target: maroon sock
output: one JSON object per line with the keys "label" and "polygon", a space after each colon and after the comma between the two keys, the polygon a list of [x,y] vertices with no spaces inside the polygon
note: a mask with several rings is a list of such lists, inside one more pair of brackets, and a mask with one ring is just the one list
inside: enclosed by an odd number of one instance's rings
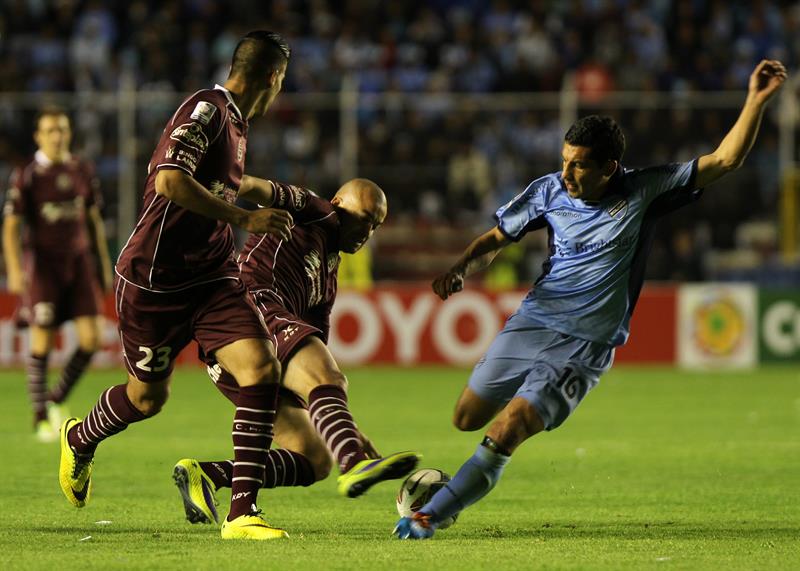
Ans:
{"label": "maroon sock", "polygon": [[133,405],[127,395],[125,383],[108,388],[100,397],[97,403],[84,420],[71,428],[67,436],[70,445],[78,454],[91,454],[101,441],[124,430],[128,425],[148,418]]}
{"label": "maroon sock", "polygon": [[[316,481],[313,467],[308,459],[302,454],[283,449],[273,449],[268,451],[266,466],[263,478],[262,488],[271,488],[287,486],[309,486]],[[233,467],[233,461],[198,462],[200,466],[212,481],[217,489],[231,486]]]}
{"label": "maroon sock", "polygon": [[304,455],[284,449],[270,450],[266,467],[263,488],[272,488],[284,486],[309,486],[316,481],[312,465]]}
{"label": "maroon sock", "polygon": [[46,406],[47,394],[47,369],[48,355],[35,355],[31,354],[27,361],[28,390],[32,405],[34,417],[34,424],[47,418]]}
{"label": "maroon sock", "polygon": [[357,463],[367,458],[360,436],[347,404],[347,395],[343,389],[335,385],[319,385],[311,391],[308,398],[309,412],[313,424],[337,462],[341,473],[347,472]]}
{"label": "maroon sock", "polygon": [[88,366],[94,354],[93,352],[86,352],[78,348],[73,354],[61,374],[58,384],[49,393],[48,399],[56,403],[62,403],[67,397]]}
{"label": "maroon sock", "polygon": [[228,517],[228,522],[251,512],[251,507],[256,504],[258,490],[262,486],[267,454],[272,442],[274,420],[276,411],[279,385],[274,383],[240,387],[234,419],[232,433],[234,448],[234,462],[231,481],[231,507]]}
{"label": "maroon sock", "polygon": [[199,466],[212,481],[216,489],[225,488],[230,488],[233,471],[233,460],[226,460],[220,461],[198,462]]}

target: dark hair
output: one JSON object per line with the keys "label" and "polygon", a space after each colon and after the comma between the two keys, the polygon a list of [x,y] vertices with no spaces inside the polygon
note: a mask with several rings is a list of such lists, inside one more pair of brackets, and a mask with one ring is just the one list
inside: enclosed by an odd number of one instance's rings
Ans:
{"label": "dark hair", "polygon": [[291,52],[289,45],[278,33],[262,30],[258,30],[249,33],[240,39],[234,51],[231,66],[231,75],[242,75],[246,77],[255,77],[267,75],[275,71],[288,62]]}
{"label": "dark hair", "polygon": [[591,149],[591,158],[601,163],[611,160],[620,162],[625,150],[625,138],[619,126],[614,119],[608,116],[592,115],[581,118],[575,122],[566,133],[565,142],[573,146],[587,147]]}
{"label": "dark hair", "polygon": [[38,131],[40,122],[42,118],[48,116],[52,116],[56,117],[63,116],[67,117],[68,121],[70,119],[68,114],[63,108],[56,106],[47,106],[40,109],[35,115],[33,124],[34,126],[34,130]]}

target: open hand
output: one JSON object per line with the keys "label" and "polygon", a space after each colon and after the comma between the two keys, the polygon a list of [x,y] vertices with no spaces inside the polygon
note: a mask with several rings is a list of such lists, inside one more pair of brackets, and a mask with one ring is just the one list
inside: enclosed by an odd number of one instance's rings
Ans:
{"label": "open hand", "polygon": [[762,60],[756,67],[749,79],[749,95],[755,98],[757,102],[762,104],[767,102],[777,91],[787,79],[787,73],[783,64],[777,60]]}
{"label": "open hand", "polygon": [[250,211],[244,225],[244,229],[251,233],[260,234],[268,233],[279,237],[284,240],[291,240],[291,228],[293,221],[291,214],[285,210],[265,208]]}

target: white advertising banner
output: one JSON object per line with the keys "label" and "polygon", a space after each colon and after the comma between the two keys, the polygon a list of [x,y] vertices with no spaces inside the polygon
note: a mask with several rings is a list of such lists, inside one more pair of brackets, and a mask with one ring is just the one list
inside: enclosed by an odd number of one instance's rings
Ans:
{"label": "white advertising banner", "polygon": [[678,324],[677,331],[678,361],[681,366],[689,368],[748,368],[756,366],[758,358],[757,325],[758,292],[751,284],[705,283],[680,286],[678,294]]}

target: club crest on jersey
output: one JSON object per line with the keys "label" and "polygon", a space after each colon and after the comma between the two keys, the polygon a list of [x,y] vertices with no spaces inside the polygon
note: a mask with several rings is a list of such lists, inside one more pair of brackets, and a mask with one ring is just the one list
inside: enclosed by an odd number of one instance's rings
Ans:
{"label": "club crest on jersey", "polygon": [[209,102],[202,101],[197,103],[193,111],[190,116],[191,119],[198,121],[204,125],[208,125],[213,116],[216,111],[216,106]]}
{"label": "club crest on jersey", "polygon": [[62,173],[57,176],[55,181],[55,185],[58,190],[65,192],[70,190],[73,185],[71,177],[67,173]]}
{"label": "club crest on jersey", "polygon": [[237,190],[229,186],[218,180],[214,180],[209,183],[209,189],[213,195],[224,200],[229,203],[235,202],[238,193]]}
{"label": "club crest on jersey", "polygon": [[607,209],[607,213],[613,218],[617,220],[622,220],[626,216],[628,209],[628,204],[627,200],[623,198],[617,202]]}
{"label": "club crest on jersey", "polygon": [[171,139],[184,143],[184,144],[201,152],[205,152],[208,146],[208,140],[202,129],[201,125],[196,122],[182,124],[173,130],[170,136]]}

